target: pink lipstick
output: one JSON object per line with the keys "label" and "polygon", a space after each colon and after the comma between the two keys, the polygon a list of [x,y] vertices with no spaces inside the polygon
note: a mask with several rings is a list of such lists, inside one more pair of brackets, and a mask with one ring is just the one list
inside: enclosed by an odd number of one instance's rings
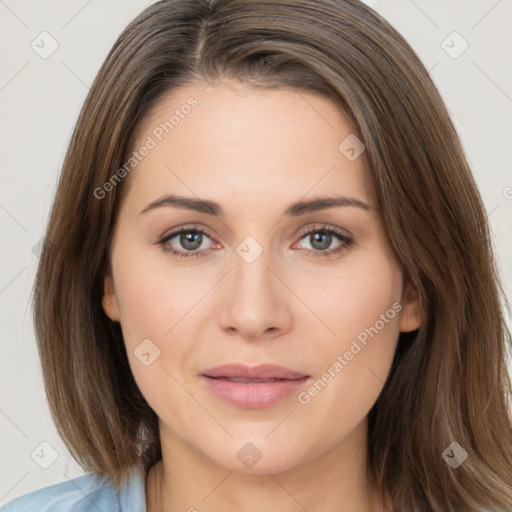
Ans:
{"label": "pink lipstick", "polygon": [[262,364],[252,367],[242,364],[226,364],[206,370],[201,375],[210,390],[221,399],[233,405],[244,408],[255,409],[270,406],[297,392],[310,379],[309,375],[291,370],[282,366],[267,364]]}

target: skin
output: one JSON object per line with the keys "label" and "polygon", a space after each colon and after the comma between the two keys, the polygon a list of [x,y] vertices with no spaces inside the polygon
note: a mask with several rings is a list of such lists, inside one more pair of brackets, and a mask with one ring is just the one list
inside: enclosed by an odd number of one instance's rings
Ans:
{"label": "skin", "polygon": [[[147,512],[175,510],[228,511],[331,512],[381,511],[365,478],[367,414],[379,396],[391,367],[399,332],[417,329],[421,322],[417,293],[403,282],[402,272],[387,240],[362,156],[350,162],[337,147],[353,130],[345,116],[329,100],[315,94],[287,89],[263,90],[226,81],[209,84],[196,83],[168,94],[137,128],[134,148],[140,147],[155,128],[193,95],[199,103],[135,168],[124,185],[129,186],[117,220],[111,252],[112,275],[106,276],[103,306],[108,317],[121,323],[131,368],[139,388],[159,417],[163,459],[147,474],[146,487]],[[204,369],[230,362],[274,363],[308,374],[316,381],[350,346],[356,336],[398,302],[403,308],[306,406],[300,403],[295,394],[267,408],[249,410],[228,404],[209,391],[199,376]],[[178,259],[156,242],[176,228],[193,224],[205,230],[199,258]],[[325,209],[298,217],[283,217],[284,209],[294,201],[335,194],[358,199],[370,205],[370,210],[348,206]],[[226,212],[223,218],[166,205],[140,214],[150,202],[170,193],[217,201]],[[317,228],[318,232],[325,225],[351,236],[354,242],[335,255],[314,257],[307,252],[321,252],[311,235],[300,235],[301,230]],[[147,337],[160,349],[160,356],[147,367],[133,354],[138,345]],[[250,265],[235,250],[250,235],[264,250]],[[239,460],[237,452],[250,441],[263,455],[250,469]],[[178,235],[166,244],[186,253]],[[344,243],[334,235],[327,250]]]}

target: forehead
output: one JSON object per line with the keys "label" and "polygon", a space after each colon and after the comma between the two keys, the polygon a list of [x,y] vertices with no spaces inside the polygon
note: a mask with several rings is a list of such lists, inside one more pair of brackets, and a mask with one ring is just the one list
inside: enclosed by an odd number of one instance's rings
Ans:
{"label": "forehead", "polygon": [[352,140],[354,130],[348,119],[332,101],[315,93],[286,88],[272,89],[258,89],[230,81],[210,84],[196,82],[165,94],[137,128],[131,150],[136,151],[144,146],[151,147],[136,164],[130,176],[132,195],[148,202],[164,192],[181,192],[211,198],[229,195],[243,195],[283,201],[294,200],[307,194],[332,192],[349,194],[371,203],[371,188],[365,171],[364,154],[354,160],[347,158],[345,141]]}

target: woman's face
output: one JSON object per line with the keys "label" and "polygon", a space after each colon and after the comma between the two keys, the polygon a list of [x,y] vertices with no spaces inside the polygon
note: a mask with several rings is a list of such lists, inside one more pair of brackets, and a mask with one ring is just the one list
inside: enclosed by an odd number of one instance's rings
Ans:
{"label": "woman's face", "polygon": [[[330,101],[314,94],[290,89],[259,90],[226,82],[213,84],[195,83],[166,96],[137,129],[134,147],[136,164],[127,178],[129,187],[120,209],[111,252],[112,275],[106,278],[105,310],[112,319],[120,321],[131,368],[141,392],[160,419],[162,444],[186,447],[226,468],[239,471],[275,472],[306,463],[322,455],[339,453],[365,439],[367,414],[380,393],[389,372],[400,330],[411,330],[419,327],[417,302],[413,293],[404,295],[401,269],[390,248],[363,163],[364,156],[348,121]],[[236,366],[232,371],[211,369],[228,364],[245,366],[278,365],[290,371],[245,373]],[[314,202],[320,199],[343,198],[334,206]],[[169,196],[184,196],[180,204],[171,202]],[[188,201],[197,205],[197,209],[186,207]]]}

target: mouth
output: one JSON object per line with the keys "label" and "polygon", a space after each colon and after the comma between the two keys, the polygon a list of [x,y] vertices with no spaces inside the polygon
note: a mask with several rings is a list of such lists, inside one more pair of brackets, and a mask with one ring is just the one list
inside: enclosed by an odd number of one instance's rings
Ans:
{"label": "mouth", "polygon": [[265,364],[252,367],[240,364],[230,364],[216,367],[205,371],[200,376],[205,381],[207,388],[217,397],[230,404],[239,407],[249,409],[256,409],[274,405],[300,389],[312,377],[308,375],[281,366]]}
{"label": "mouth", "polygon": [[240,377],[216,377],[206,376],[212,378],[221,379],[233,382],[240,382],[251,383],[249,382],[256,383],[275,382],[279,380],[292,380],[290,379],[251,379]]}
{"label": "mouth", "polygon": [[293,380],[308,377],[307,374],[298,372],[282,366],[271,364],[260,364],[252,367],[239,363],[231,363],[218,366],[204,371],[202,375],[214,378],[237,379],[268,380]]}

